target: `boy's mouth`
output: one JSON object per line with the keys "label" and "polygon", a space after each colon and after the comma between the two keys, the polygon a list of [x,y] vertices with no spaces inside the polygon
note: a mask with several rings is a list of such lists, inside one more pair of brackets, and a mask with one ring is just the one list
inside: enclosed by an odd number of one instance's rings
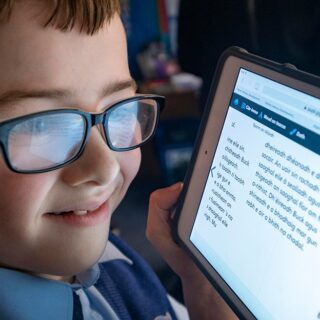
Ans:
{"label": "boy's mouth", "polygon": [[87,210],[75,210],[73,211],[57,212],[51,212],[47,214],[54,215],[63,215],[74,214],[79,216],[83,216],[88,214],[89,213],[93,211]]}
{"label": "boy's mouth", "polygon": [[82,227],[91,226],[102,223],[110,214],[108,204],[108,202],[103,202],[100,206],[96,208],[91,210],[83,209],[77,209],[69,211],[53,212],[48,212],[45,216],[49,217],[53,221],[57,222],[70,224],[76,226]]}
{"label": "boy's mouth", "polygon": [[[104,203],[99,202],[101,203],[99,205],[95,204],[97,205],[78,206],[80,207],[73,209],[66,208],[66,210],[64,211],[57,211],[49,212],[46,214],[57,216],[66,215],[70,215],[72,214],[78,216],[84,216],[88,214],[92,213],[99,209]],[[86,207],[86,209],[83,208]]]}

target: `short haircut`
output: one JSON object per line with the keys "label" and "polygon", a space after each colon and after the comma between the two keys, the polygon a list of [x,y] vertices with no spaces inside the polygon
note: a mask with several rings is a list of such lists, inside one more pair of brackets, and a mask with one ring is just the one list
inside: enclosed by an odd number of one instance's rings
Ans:
{"label": "short haircut", "polygon": [[[69,31],[74,27],[77,22],[80,26],[80,31],[89,34],[93,34],[99,30],[105,23],[110,21],[115,14],[120,13],[120,0],[42,0],[40,4],[48,5],[48,16],[44,26],[52,26],[63,31]],[[19,0],[0,0],[0,21],[9,19],[14,6]],[[26,2],[30,0],[22,0]]]}

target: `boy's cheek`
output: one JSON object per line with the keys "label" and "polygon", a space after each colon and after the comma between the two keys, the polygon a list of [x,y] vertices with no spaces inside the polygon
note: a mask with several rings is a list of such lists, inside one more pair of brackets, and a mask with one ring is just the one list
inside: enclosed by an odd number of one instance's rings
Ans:
{"label": "boy's cheek", "polygon": [[0,210],[1,208],[0,217],[7,211],[8,212],[19,210],[20,214],[23,214],[23,211],[28,211],[29,206],[36,207],[37,203],[41,201],[41,195],[45,191],[48,180],[44,174],[40,175],[25,174],[21,174],[15,173],[6,168],[5,169],[1,163],[0,166],[0,189],[1,193],[0,202]]}
{"label": "boy's cheek", "polygon": [[121,168],[122,171],[127,184],[129,185],[135,177],[139,170],[141,162],[141,152],[140,148],[131,151],[119,153],[119,161]]}
{"label": "boy's cheek", "polygon": [[14,248],[14,250],[19,250],[14,246],[20,242],[24,243],[26,237],[32,236],[37,225],[36,222],[39,216],[39,210],[49,187],[48,182],[45,178],[45,176],[20,174],[14,173],[0,165],[0,188],[1,192],[0,203],[0,237],[1,241],[0,250],[1,257],[0,262],[4,263],[3,259],[8,255],[10,256],[10,252],[8,253],[4,245],[8,248]]}
{"label": "boy's cheek", "polygon": [[121,174],[123,178],[123,182],[121,186],[121,191],[115,204],[115,207],[117,207],[123,199],[131,183],[136,176],[139,170],[141,161],[141,153],[140,149],[136,149],[126,152],[122,152],[118,153],[118,162],[120,165]]}
{"label": "boy's cheek", "polygon": [[[54,172],[38,174],[22,174],[13,172],[7,168],[8,167],[0,160],[0,190],[1,194],[0,201],[0,207],[2,211],[6,206],[9,211],[14,207],[23,207],[27,210],[28,204],[35,205],[37,201],[41,203],[41,195],[47,192],[57,179],[52,176],[55,176]],[[127,188],[135,177],[139,169],[141,160],[141,152],[139,148],[131,151],[118,153],[118,159],[124,180],[125,190]]]}

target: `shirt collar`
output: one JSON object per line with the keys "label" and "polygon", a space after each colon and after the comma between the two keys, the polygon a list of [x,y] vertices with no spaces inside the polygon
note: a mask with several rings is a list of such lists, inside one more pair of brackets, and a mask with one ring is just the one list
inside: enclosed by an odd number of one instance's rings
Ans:
{"label": "shirt collar", "polygon": [[88,288],[96,283],[100,275],[99,263],[108,262],[115,260],[122,260],[132,265],[132,261],[127,257],[114,245],[109,240],[104,253],[96,265],[80,273],[76,277],[76,283],[72,284],[43,278],[15,270],[10,269],[0,268],[0,307],[2,315],[15,315],[10,318],[19,319],[44,319],[48,320],[65,319],[72,319],[73,303],[72,291],[82,288]]}
{"label": "shirt collar", "polygon": [[11,269],[0,268],[0,296],[1,316],[8,319],[23,319],[27,320],[36,319],[42,319],[51,320],[60,319],[67,320],[72,319],[73,309],[73,303],[72,290],[70,285],[66,283],[43,278]]}
{"label": "shirt collar", "polygon": [[100,258],[97,264],[86,270],[80,273],[76,277],[76,283],[71,285],[74,289],[78,289],[81,287],[88,288],[96,283],[100,276],[100,269],[98,265],[100,263],[108,262],[116,260],[121,260],[129,264],[133,264],[132,260],[131,260],[118,249],[113,243],[109,241],[103,254]]}

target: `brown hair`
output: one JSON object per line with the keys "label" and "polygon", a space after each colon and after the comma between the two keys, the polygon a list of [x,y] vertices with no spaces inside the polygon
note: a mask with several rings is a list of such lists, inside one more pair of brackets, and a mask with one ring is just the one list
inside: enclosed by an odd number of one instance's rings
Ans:
{"label": "brown hair", "polygon": [[[98,31],[102,27],[105,22],[109,22],[116,13],[120,13],[120,0],[47,0],[48,6],[50,9],[45,26],[52,26],[63,31],[71,30],[75,25],[76,22],[80,24],[80,30],[85,32],[88,34],[92,34]],[[14,5],[18,0],[0,0],[0,20],[9,19]]]}

